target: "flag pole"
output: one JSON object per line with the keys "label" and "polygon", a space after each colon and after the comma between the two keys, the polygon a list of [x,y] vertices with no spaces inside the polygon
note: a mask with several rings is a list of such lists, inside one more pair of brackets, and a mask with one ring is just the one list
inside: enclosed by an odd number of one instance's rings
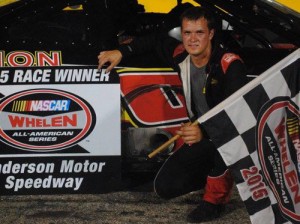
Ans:
{"label": "flag pole", "polygon": [[[178,135],[176,135],[171,138],[166,142],[157,148],[147,156],[150,158],[153,158],[155,156],[159,153],[165,150],[168,146],[174,142],[179,138],[180,138],[180,135],[176,134]],[[197,125],[199,123],[198,120],[195,120],[194,122],[189,125]]]}

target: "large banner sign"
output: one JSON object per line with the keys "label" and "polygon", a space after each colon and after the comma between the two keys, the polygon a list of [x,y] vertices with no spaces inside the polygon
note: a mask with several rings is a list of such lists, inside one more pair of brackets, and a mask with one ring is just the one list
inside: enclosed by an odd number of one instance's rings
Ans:
{"label": "large banner sign", "polygon": [[121,170],[120,121],[120,86],[118,76],[105,73],[105,71],[100,71],[94,66],[59,66],[55,67],[0,67],[0,184],[1,194],[45,194],[68,193],[101,193],[114,189],[119,183]]}
{"label": "large banner sign", "polygon": [[205,127],[224,160],[231,170],[241,197],[245,204],[253,224],[265,224],[300,223],[300,125],[299,121],[300,111],[300,48],[272,67],[200,118],[198,120]]}

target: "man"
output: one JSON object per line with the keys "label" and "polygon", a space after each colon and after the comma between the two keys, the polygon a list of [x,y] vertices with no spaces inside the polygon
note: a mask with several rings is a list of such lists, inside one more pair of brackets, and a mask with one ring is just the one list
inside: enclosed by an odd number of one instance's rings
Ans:
{"label": "man", "polygon": [[[181,30],[182,42],[185,51],[182,51],[178,42],[171,38],[165,38],[154,36],[141,39],[137,39],[128,45],[122,46],[117,50],[101,52],[98,58],[100,67],[109,62],[110,64],[107,69],[109,71],[121,61],[122,57],[127,57],[134,54],[142,53],[146,51],[155,49],[160,57],[168,62],[179,72],[186,101],[186,106],[191,120],[194,120],[222,101],[246,83],[245,68],[241,59],[235,54],[226,52],[214,43],[213,39],[215,35],[215,24],[214,19],[210,13],[201,7],[193,7],[186,10],[181,17]],[[154,185],[155,192],[160,196],[164,198],[171,198],[204,188],[204,193],[203,198],[198,207],[189,214],[187,218],[187,222],[199,222],[208,221],[220,217],[221,212],[224,210],[224,205],[228,203],[233,185],[233,180],[227,168],[220,155],[200,125],[195,125],[183,124],[177,133],[181,136],[185,143],[181,148],[171,155],[163,165],[155,178]],[[223,131],[226,132],[226,126]]]}

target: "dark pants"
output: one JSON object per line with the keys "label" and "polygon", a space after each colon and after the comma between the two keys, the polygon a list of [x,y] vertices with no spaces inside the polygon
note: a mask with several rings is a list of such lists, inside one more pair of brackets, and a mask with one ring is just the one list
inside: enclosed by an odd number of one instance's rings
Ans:
{"label": "dark pants", "polygon": [[215,176],[222,175],[227,169],[227,168],[220,155],[212,143],[212,142],[207,139],[203,139],[203,140],[190,146],[185,144],[168,158],[159,171],[154,181],[154,191],[161,197],[167,199],[173,198],[190,192],[202,189],[205,187],[208,175],[211,176]]}

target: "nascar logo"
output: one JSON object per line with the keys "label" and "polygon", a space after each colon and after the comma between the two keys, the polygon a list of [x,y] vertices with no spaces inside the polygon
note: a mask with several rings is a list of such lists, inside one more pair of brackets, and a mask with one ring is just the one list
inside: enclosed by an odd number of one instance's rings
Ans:
{"label": "nascar logo", "polygon": [[72,101],[68,100],[36,100],[26,101],[28,100],[18,101],[18,100],[13,102],[13,106],[12,111],[67,111],[69,110],[70,102]]}

